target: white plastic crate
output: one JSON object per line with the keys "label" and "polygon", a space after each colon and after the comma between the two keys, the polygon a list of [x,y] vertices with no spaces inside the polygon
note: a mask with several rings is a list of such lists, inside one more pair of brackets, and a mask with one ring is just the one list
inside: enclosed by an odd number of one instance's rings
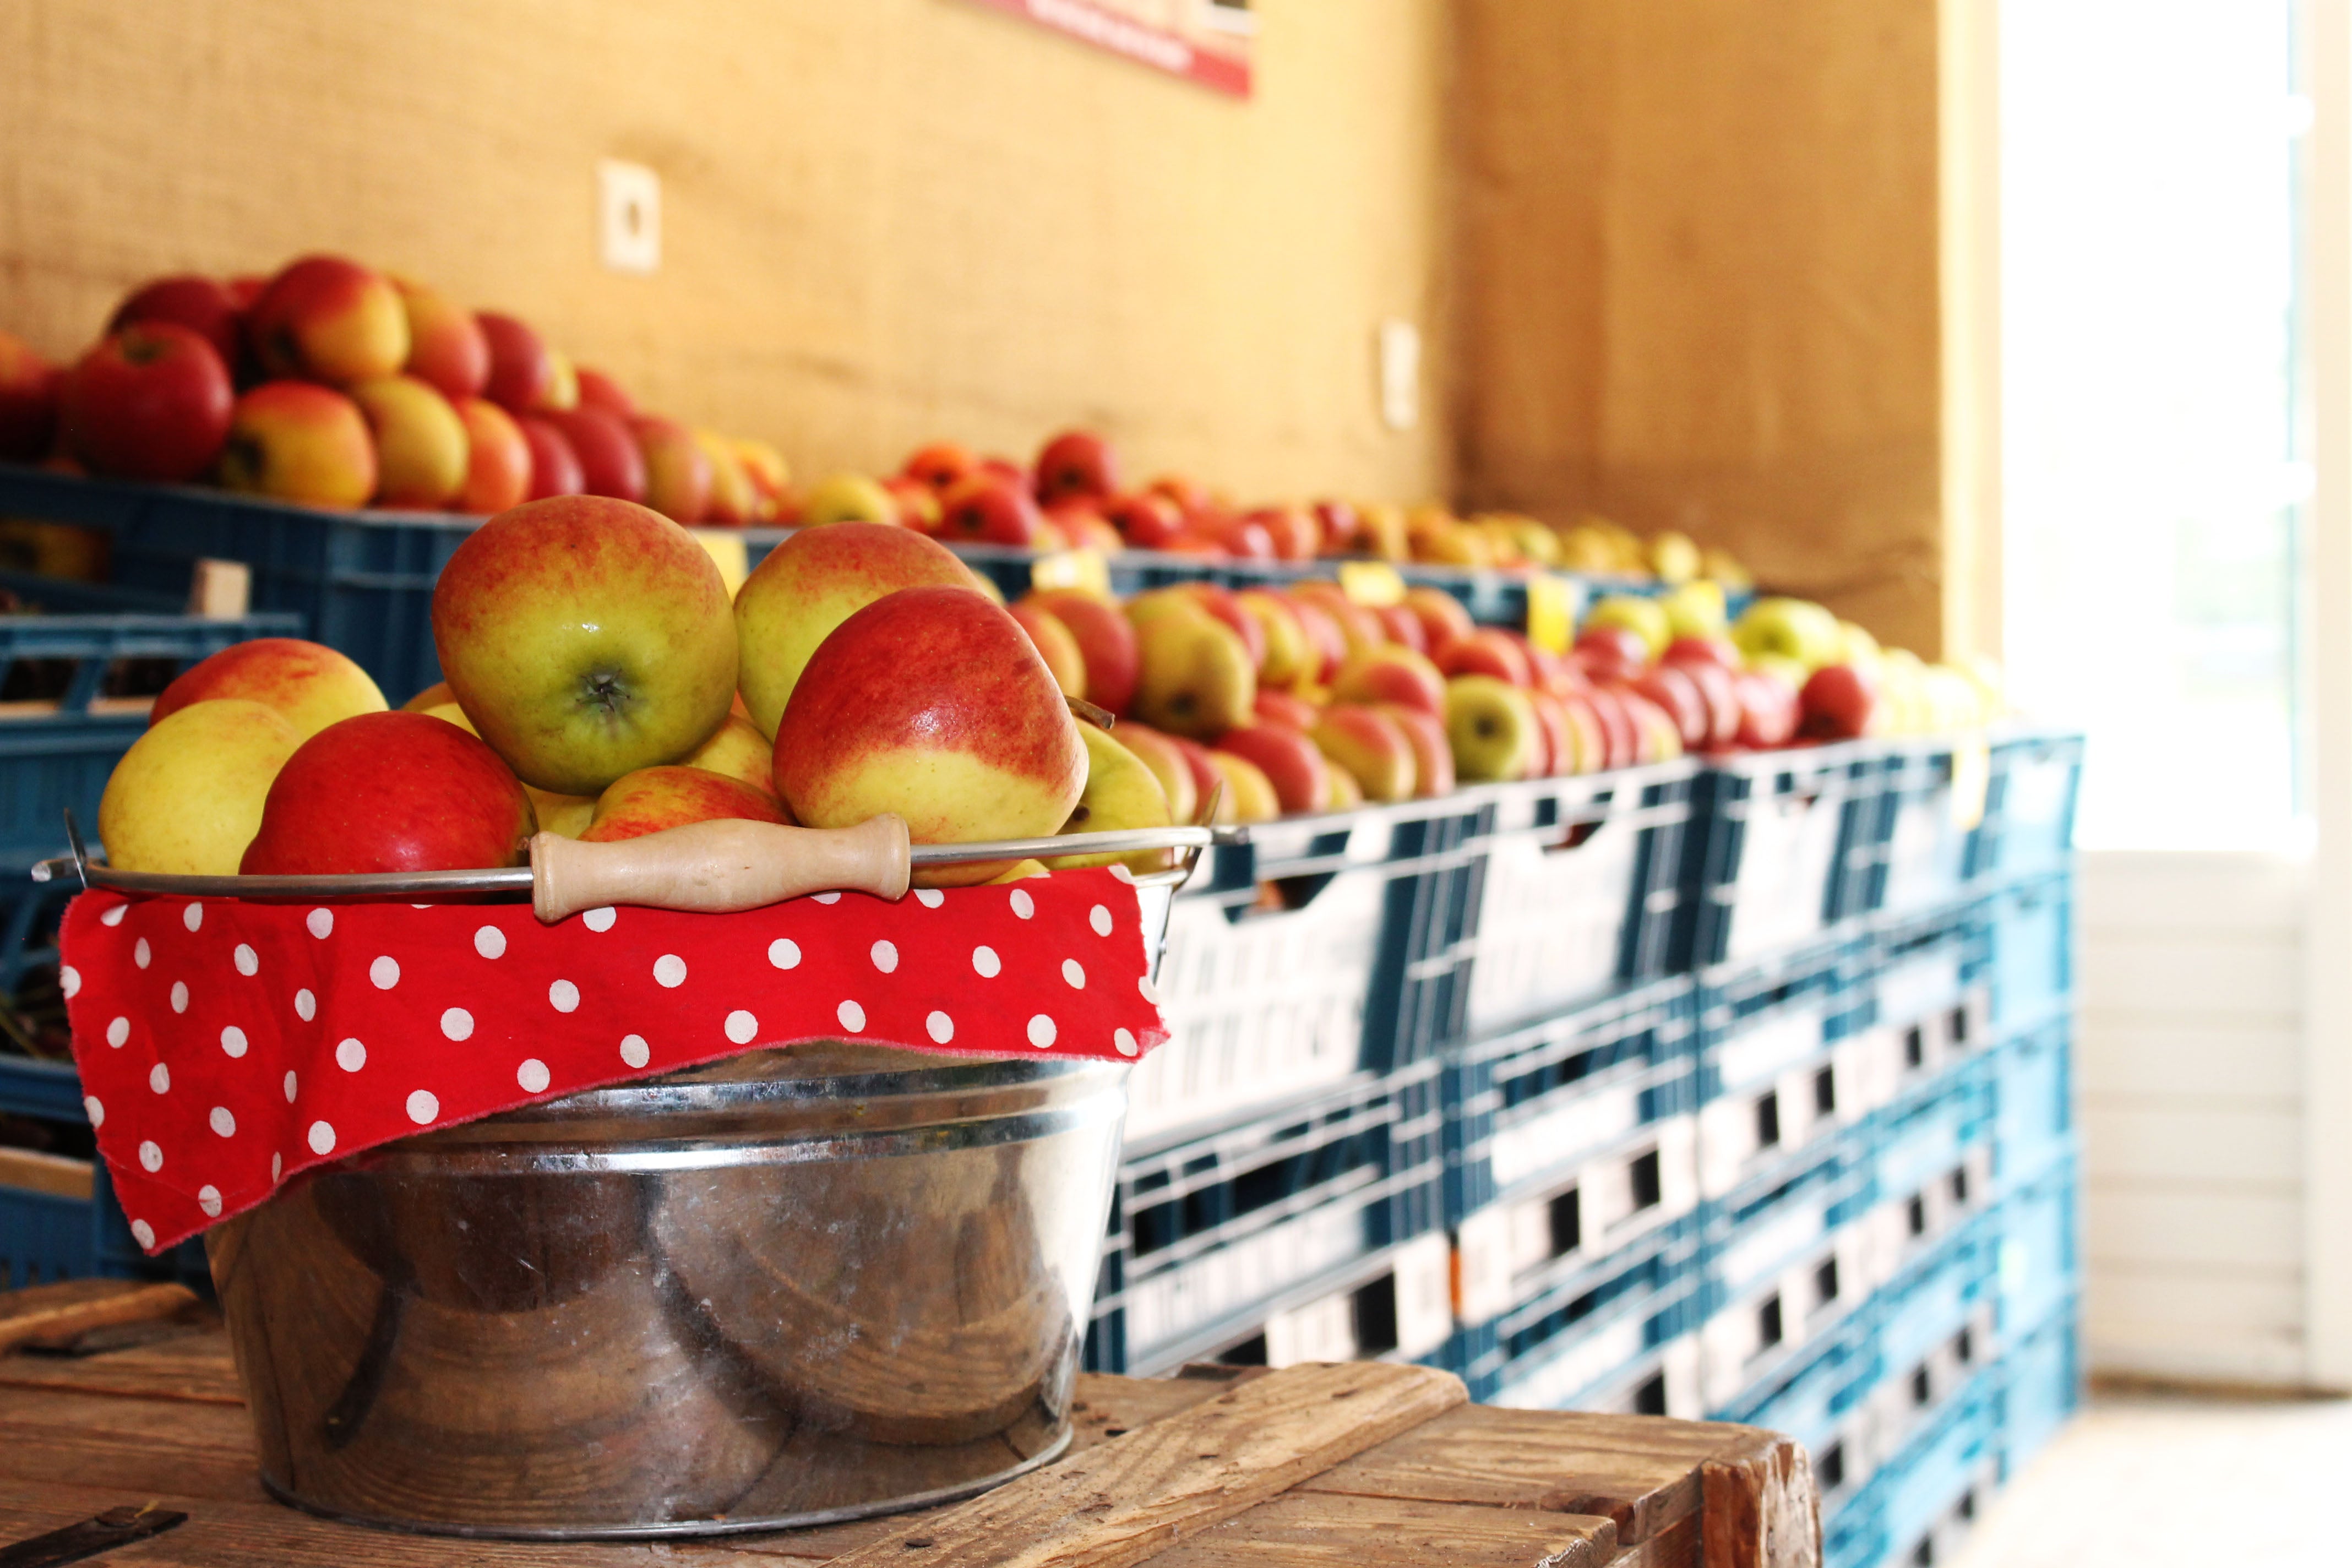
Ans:
{"label": "white plastic crate", "polygon": [[1820,1341],[1867,1297],[1867,1234],[1858,1222],[1829,1231],[1815,1215],[1815,1240],[1793,1251],[1778,1268],[1759,1276],[1708,1317],[1701,1329],[1703,1393],[1708,1408],[1723,1408],[1806,1346]]}

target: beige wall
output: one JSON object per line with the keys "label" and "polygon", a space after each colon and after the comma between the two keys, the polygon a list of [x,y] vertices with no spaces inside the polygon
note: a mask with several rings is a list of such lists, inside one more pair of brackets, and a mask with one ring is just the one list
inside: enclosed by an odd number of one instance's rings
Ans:
{"label": "beige wall", "polygon": [[[337,248],[423,278],[471,302],[515,310],[667,411],[775,438],[804,468],[892,464],[917,442],[949,435],[1024,453],[1060,423],[1093,421],[1122,439],[1139,468],[1181,467],[1251,494],[1328,489],[1414,497],[1444,489],[1448,446],[1438,420],[1397,436],[1377,421],[1371,342],[1383,315],[1437,322],[1444,0],[1279,0],[1265,7],[1258,98],[1240,104],[953,0],[13,0],[0,7],[0,324],[61,355],[80,346],[124,288],[159,270],[263,270],[305,248]],[[604,155],[646,161],[664,177],[666,263],[652,279],[606,273],[593,257],[593,164]]]}
{"label": "beige wall", "polygon": [[1465,498],[1566,520],[1589,508],[1645,531],[1673,525],[1735,549],[1768,581],[1822,597],[1885,637],[1931,654],[1941,646],[1943,606],[1937,0],[1461,0],[1463,347],[1455,392]]}

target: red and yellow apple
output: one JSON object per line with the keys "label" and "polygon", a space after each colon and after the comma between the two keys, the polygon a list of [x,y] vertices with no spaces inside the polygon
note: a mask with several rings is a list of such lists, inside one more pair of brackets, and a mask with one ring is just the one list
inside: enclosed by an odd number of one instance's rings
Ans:
{"label": "red and yellow apple", "polygon": [[1076,637],[1060,619],[1038,603],[1025,599],[1010,606],[1009,612],[1022,626],[1066,697],[1087,699],[1087,668]]}
{"label": "red and yellow apple", "polygon": [[747,820],[783,825],[787,819],[777,800],[766,791],[736,778],[692,765],[672,764],[638,769],[616,780],[597,797],[590,824],[577,835],[584,842],[610,842],[637,837],[692,823],[713,820]]}
{"label": "red and yellow apple", "polygon": [[235,875],[244,852],[261,825],[269,786],[305,738],[278,710],[257,702],[226,699],[188,704],[152,725],[116,764],[101,799],[97,827],[110,864],[121,870],[193,875]]}
{"label": "red and yellow apple", "polygon": [[533,450],[523,430],[505,410],[479,396],[467,398],[454,405],[467,437],[467,475],[450,506],[458,511],[473,515],[494,515],[530,498],[533,471]]}
{"label": "red and yellow apple", "polygon": [[399,293],[383,275],[344,258],[320,255],[299,258],[273,277],[246,313],[247,332],[265,372],[275,377],[301,377],[341,385],[394,374],[406,363],[411,345],[408,314]]}
{"label": "red and yellow apple", "polygon": [[293,728],[299,742],[343,719],[386,710],[386,699],[368,673],[341,652],[310,641],[268,637],[236,644],[198,662],[176,677],[155,700],[148,715],[151,728],[180,710],[201,702],[233,699],[257,702],[279,713]]}
{"label": "red and yellow apple", "polygon": [[396,278],[393,281],[400,296],[409,328],[409,350],[404,367],[407,374],[426,382],[454,404],[481,396],[489,378],[491,361],[489,347],[475,314],[426,287]]}
{"label": "red and yellow apple", "polygon": [[1396,721],[1376,706],[1358,703],[1337,703],[1323,711],[1311,731],[1311,739],[1338,771],[1351,778],[1365,801],[1386,803],[1412,798],[1419,775],[1413,745]]}
{"label": "red and yellow apple", "polygon": [[1183,750],[1185,743],[1142,725],[1130,722],[1118,724],[1109,734],[1151,771],[1166,796],[1174,823],[1190,824],[1196,818],[1201,802],[1198,773]]}
{"label": "red and yellow apple", "polygon": [[1400,729],[1412,752],[1415,771],[1413,793],[1415,798],[1431,798],[1453,793],[1457,779],[1444,721],[1422,710],[1389,703],[1379,710]]}
{"label": "red and yellow apple", "polygon": [[1180,604],[1137,622],[1139,678],[1129,707],[1147,724],[1174,734],[1207,739],[1250,721],[1256,693],[1255,664],[1243,642],[1232,628],[1195,604]]}
{"label": "red and yellow apple", "polygon": [[645,475],[644,504],[684,525],[701,523],[709,509],[713,481],[711,462],[691,431],[677,422],[657,416],[639,416],[630,426],[636,439]]}
{"label": "red and yellow apple", "polygon": [[464,420],[433,384],[413,375],[398,374],[356,382],[348,394],[366,417],[375,442],[378,478],[374,504],[394,509],[442,510],[454,502],[466,485],[469,472],[470,444]]}
{"label": "red and yellow apple", "polygon": [[900,517],[898,503],[878,481],[864,474],[843,472],[829,476],[813,487],[803,500],[798,521],[804,526],[855,522],[897,525]]}
{"label": "red and yellow apple", "polygon": [[[1061,831],[1070,833],[1145,830],[1168,827],[1175,820],[1170,799],[1152,769],[1109,733],[1090,725],[1079,725],[1088,762],[1085,788]],[[1044,863],[1052,869],[1122,865],[1139,874],[1167,870],[1173,862],[1172,850],[1163,849],[1048,857]]]}
{"label": "red and yellow apple", "polygon": [[530,799],[508,765],[480,740],[457,726],[425,714],[381,711],[343,720],[303,742],[270,784],[259,827],[238,867],[246,875],[310,875],[500,868],[520,865],[537,820]]}
{"label": "red and yellow apple", "polygon": [[373,439],[361,409],[344,394],[310,382],[284,380],[265,383],[236,398],[216,467],[217,480],[226,489],[318,506],[355,508],[363,505],[375,492],[378,468]]}
{"label": "red and yellow apple", "polygon": [[1328,810],[1330,803],[1329,766],[1313,740],[1290,725],[1263,720],[1228,731],[1215,740],[1213,750],[1245,758],[1264,773],[1274,788],[1282,811],[1287,815]]}
{"label": "red and yellow apple", "polygon": [[1424,656],[1404,647],[1391,644],[1352,656],[1341,668],[1331,684],[1334,700],[1355,703],[1397,703],[1439,716],[1444,712],[1446,680],[1436,665]]}

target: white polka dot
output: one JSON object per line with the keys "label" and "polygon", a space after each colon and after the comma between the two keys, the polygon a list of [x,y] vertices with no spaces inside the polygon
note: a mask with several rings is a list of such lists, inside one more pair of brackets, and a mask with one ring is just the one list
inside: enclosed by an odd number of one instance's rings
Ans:
{"label": "white polka dot", "polygon": [[1133,1057],[1138,1054],[1138,1042],[1130,1031],[1123,1027],[1115,1030],[1114,1046],[1122,1056]]}
{"label": "white polka dot", "polygon": [[282,1087],[284,1097],[289,1104],[295,1103],[299,1091],[299,1080],[297,1073],[290,1068],[285,1073]]}
{"label": "white polka dot", "polygon": [[131,1026],[126,1016],[116,1016],[108,1026],[105,1037],[110,1047],[119,1048],[128,1040]]}
{"label": "white polka dot", "polygon": [[920,889],[915,890],[914,896],[922,906],[928,909],[939,909],[944,902],[944,892],[934,889]]}
{"label": "white polka dot", "polygon": [[676,954],[664,954],[656,961],[653,971],[654,978],[665,988],[677,988],[684,983],[688,974],[688,968],[684,960]]}
{"label": "white polka dot", "polygon": [[224,1205],[222,1195],[216,1186],[207,1184],[200,1187],[196,1195],[199,1206],[208,1218],[218,1219]]}
{"label": "white polka dot", "polygon": [[133,956],[136,966],[143,970],[150,966],[152,956],[151,945],[146,938],[142,937],[138,939],[134,946]]}
{"label": "white polka dot", "polygon": [[142,1168],[152,1173],[160,1170],[163,1162],[163,1156],[159,1145],[152,1140],[141,1142],[138,1151],[138,1158]]}
{"label": "white polka dot", "polygon": [[412,1092],[406,1099],[404,1106],[405,1113],[412,1121],[419,1125],[429,1124],[437,1118],[439,1110],[437,1097],[428,1090],[420,1089]]}
{"label": "white polka dot", "polygon": [[[625,1037],[620,1045],[619,1053],[625,1065],[633,1068],[643,1068],[648,1063],[650,1055],[648,1043],[640,1036],[633,1034]],[[738,1013],[730,1016],[729,1022],[730,1036],[737,1018],[749,1018],[749,1015]]]}
{"label": "white polka dot", "polygon": [[993,978],[1001,972],[1002,964],[998,955],[992,947],[982,945],[975,948],[972,954],[972,965],[976,973],[983,978]]}
{"label": "white polka dot", "polygon": [[1159,1001],[1155,986],[1149,973],[1139,977],[1138,984],[1139,992],[1144,1000],[1156,1005]]}
{"label": "white polka dot", "polygon": [[151,1069],[148,1079],[152,1092],[161,1095],[169,1091],[171,1077],[167,1064],[159,1061]]}
{"label": "white polka dot", "polygon": [[1055,1043],[1057,1032],[1055,1023],[1049,1016],[1041,1014],[1034,1016],[1029,1020],[1026,1029],[1027,1037],[1031,1044],[1040,1049],[1048,1048]]}
{"label": "white polka dot", "polygon": [[62,966],[59,973],[59,984],[62,994],[69,1000],[77,995],[80,988],[81,980],[77,969],[69,965]]}
{"label": "white polka dot", "polygon": [[551,1073],[545,1063],[536,1058],[527,1058],[518,1067],[517,1082],[526,1092],[535,1094],[544,1091],[551,1082]]}
{"label": "white polka dot", "polygon": [[271,1160],[271,1180],[274,1184],[282,1179],[283,1163],[282,1153],[273,1152]]}
{"label": "white polka dot", "polygon": [[134,1239],[142,1249],[152,1248],[154,1243],[154,1234],[151,1226],[144,1219],[133,1220],[130,1227]]}
{"label": "white polka dot", "polygon": [[306,927],[314,938],[323,940],[331,933],[334,924],[334,918],[331,910],[325,908],[317,908],[310,911],[305,920]]}
{"label": "white polka dot", "polygon": [[220,1037],[220,1043],[223,1049],[231,1058],[243,1058],[248,1048],[248,1040],[244,1032],[235,1025],[223,1028]]}
{"label": "white polka dot", "polygon": [[814,901],[823,905],[831,905],[838,902],[841,896],[839,891],[828,891],[814,895]]}
{"label": "white polka dot", "polygon": [[473,941],[477,952],[485,959],[495,960],[502,957],[507,950],[507,938],[500,929],[493,925],[484,925],[476,931]]}
{"label": "white polka dot", "polygon": [[1075,960],[1065,960],[1061,967],[1063,977],[1073,989],[1084,989],[1086,983],[1086,975],[1082,966]]}
{"label": "white polka dot", "polygon": [[317,1008],[315,994],[308,989],[299,989],[294,997],[294,1007],[299,1018],[305,1022],[314,1021]]}
{"label": "white polka dot", "polygon": [[577,986],[568,980],[559,979],[550,986],[549,1000],[551,1006],[560,1013],[572,1013],[579,1005],[580,997]]}
{"label": "white polka dot", "polygon": [[184,910],[183,920],[186,930],[191,932],[198,931],[203,921],[203,905],[199,902],[192,902]]}
{"label": "white polka dot", "polygon": [[211,1109],[208,1120],[212,1131],[218,1136],[225,1138],[232,1137],[236,1131],[236,1120],[229,1109],[224,1106],[215,1106]]}
{"label": "white polka dot", "polygon": [[583,922],[590,931],[600,933],[609,931],[616,922],[616,911],[613,907],[607,906],[588,910],[582,916]]}
{"label": "white polka dot", "polygon": [[190,991],[184,982],[174,982],[170,995],[170,1005],[174,1013],[185,1013],[189,1005]]}
{"label": "white polka dot", "polygon": [[1113,930],[1113,918],[1105,905],[1097,904],[1092,907],[1089,915],[1089,923],[1098,935],[1109,936]]}
{"label": "white polka dot", "polygon": [[347,1037],[338,1043],[335,1051],[335,1061],[344,1071],[357,1073],[366,1065],[367,1054],[363,1043],[355,1037]]}
{"label": "white polka dot", "polygon": [[1010,903],[1013,912],[1019,918],[1025,921],[1033,917],[1034,910],[1034,901],[1026,890],[1015,888],[1010,894]]}
{"label": "white polka dot", "polygon": [[954,1037],[954,1025],[952,1019],[944,1011],[934,1011],[929,1013],[926,1020],[927,1031],[935,1043],[943,1044],[949,1043]]}
{"label": "white polka dot", "polygon": [[257,974],[258,963],[257,952],[248,944],[240,942],[234,951],[233,959],[236,967],[241,974],[250,977]]}
{"label": "white polka dot", "polygon": [[471,1014],[464,1008],[453,1007],[444,1012],[440,1019],[440,1027],[446,1037],[453,1041],[462,1041],[469,1037],[474,1031],[475,1021]]}
{"label": "white polka dot", "polygon": [[790,939],[780,938],[771,943],[767,952],[768,960],[776,969],[788,971],[797,966],[801,961],[802,953],[797,944]]}
{"label": "white polka dot", "polygon": [[[730,1041],[739,1045],[750,1044],[756,1037],[760,1027],[757,1018],[747,1010],[735,1010],[729,1015],[724,1026],[724,1032]],[[641,1040],[638,1044],[641,1060],[635,1065],[642,1065],[643,1045]],[[628,1049],[625,1044],[625,1057]]]}
{"label": "white polka dot", "polygon": [[861,1033],[866,1025],[866,1014],[860,1004],[854,1000],[844,1000],[837,1008],[836,1016],[841,1026],[851,1033]]}
{"label": "white polka dot", "polygon": [[870,951],[870,957],[877,969],[883,973],[894,973],[898,964],[898,953],[895,944],[886,940],[875,942]]}
{"label": "white polka dot", "polygon": [[101,923],[110,927],[117,927],[121,923],[127,913],[128,908],[127,904],[118,904],[109,909],[100,916]]}
{"label": "white polka dot", "polygon": [[375,988],[388,991],[397,985],[401,976],[400,965],[391,955],[378,955],[372,963],[369,971],[369,976]]}
{"label": "white polka dot", "polygon": [[421,910],[434,907],[431,903],[419,902],[409,905],[414,910]]}
{"label": "white polka dot", "polygon": [[93,1129],[102,1126],[105,1115],[103,1105],[96,1096],[85,1096],[84,1106],[86,1116]]}

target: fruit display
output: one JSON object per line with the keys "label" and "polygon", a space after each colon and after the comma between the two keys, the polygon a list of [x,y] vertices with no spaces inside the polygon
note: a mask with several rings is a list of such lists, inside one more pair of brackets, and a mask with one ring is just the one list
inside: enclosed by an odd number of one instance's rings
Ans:
{"label": "fruit display", "polygon": [[101,339],[70,366],[50,366],[18,340],[0,332],[0,460],[39,462],[71,472],[163,482],[209,481],[236,491],[320,507],[495,514],[529,499],[583,493],[640,502],[682,524],[745,525],[775,521],[788,490],[790,469],[775,447],[643,412],[610,375],[574,363],[515,316],[465,309],[427,287],[338,256],[299,258],[271,277],[224,280],[192,275],[159,279],[131,292],[108,321]]}

